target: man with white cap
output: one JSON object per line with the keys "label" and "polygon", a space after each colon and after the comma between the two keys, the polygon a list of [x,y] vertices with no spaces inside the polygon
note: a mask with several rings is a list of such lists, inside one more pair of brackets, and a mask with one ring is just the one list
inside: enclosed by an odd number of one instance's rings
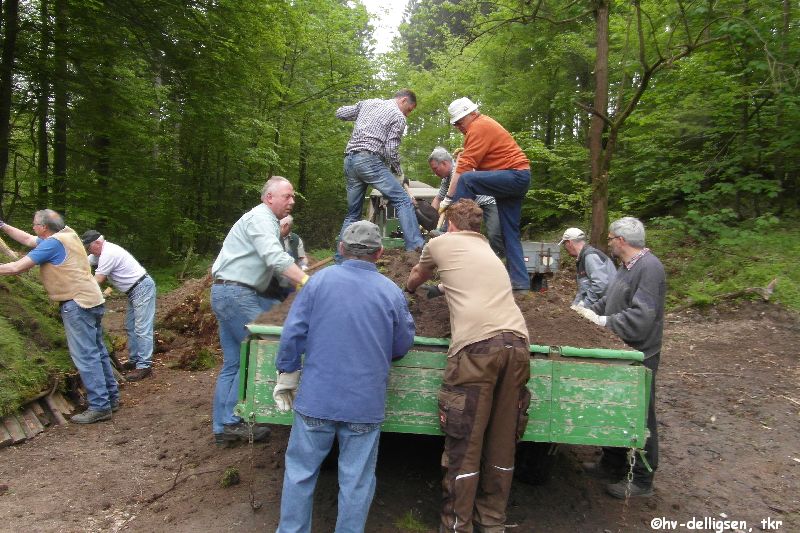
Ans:
{"label": "man with white cap", "polygon": [[612,260],[601,251],[586,243],[586,236],[581,229],[573,227],[565,231],[559,244],[564,246],[570,256],[576,258],[576,277],[578,290],[572,304],[583,307],[587,307],[593,304],[603,297],[609,284],[613,280],[616,273],[616,268]]}
{"label": "man with white cap", "polygon": [[529,291],[530,280],[525,263],[520,238],[520,224],[522,204],[530,184],[530,164],[528,158],[508,131],[493,119],[478,112],[478,106],[468,98],[462,97],[452,102],[448,108],[451,123],[464,134],[464,151],[460,154],[446,197],[440,204],[440,212],[444,212],[451,203],[461,198],[475,199],[479,195],[490,195],[496,199],[507,260],[506,265],[514,291]]}
{"label": "man with white cap", "polygon": [[335,439],[339,444],[339,492],[336,531],[363,531],[376,486],[375,472],[381,424],[384,419],[389,369],[392,361],[403,357],[413,345],[415,328],[404,294],[394,283],[379,272],[375,264],[383,252],[379,227],[368,221],[356,221],[343,231],[339,249],[344,261],[339,265],[324,269],[313,277],[296,298],[285,321],[275,364],[279,373],[273,395],[279,410],[294,409],[294,419],[286,451],[278,533],[311,531],[315,487],[321,464],[329,452]]}
{"label": "man with white cap", "polygon": [[94,229],[85,231],[81,239],[89,255],[89,264],[96,265],[95,278],[99,285],[108,281],[119,291],[125,294],[128,299],[125,322],[128,339],[128,359],[122,369],[130,372],[126,377],[126,381],[137,381],[152,375],[152,364],[154,325],[156,305],[156,286],[154,281],[133,255],[122,247],[106,240],[104,236]]}

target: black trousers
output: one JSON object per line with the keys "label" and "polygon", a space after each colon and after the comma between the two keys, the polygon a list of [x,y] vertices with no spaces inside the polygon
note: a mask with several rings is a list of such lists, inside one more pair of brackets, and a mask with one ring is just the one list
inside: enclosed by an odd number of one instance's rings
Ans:
{"label": "black trousers", "polygon": [[[649,472],[637,452],[633,472],[633,481],[641,486],[650,486],[653,482],[654,474],[657,469],[659,460],[659,447],[657,421],[655,408],[656,394],[656,378],[660,357],[660,352],[643,360],[644,366],[652,370],[652,383],[650,394],[647,424],[650,435],[645,444],[644,449],[646,459],[653,471]],[[604,447],[602,461],[610,467],[627,469],[627,448]]]}

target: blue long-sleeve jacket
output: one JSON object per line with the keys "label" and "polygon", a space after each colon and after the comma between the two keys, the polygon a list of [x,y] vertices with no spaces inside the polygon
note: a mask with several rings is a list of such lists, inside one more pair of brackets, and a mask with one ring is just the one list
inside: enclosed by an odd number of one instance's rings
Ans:
{"label": "blue long-sleeve jacket", "polygon": [[390,361],[403,357],[413,345],[415,326],[402,291],[390,280],[378,272],[373,263],[359,260],[347,260],[343,264],[327,268],[312,277],[296,298],[285,321],[276,363],[279,372],[290,372],[300,369],[303,353],[301,380],[294,408],[298,413],[312,417],[345,422],[378,423],[383,422]]}

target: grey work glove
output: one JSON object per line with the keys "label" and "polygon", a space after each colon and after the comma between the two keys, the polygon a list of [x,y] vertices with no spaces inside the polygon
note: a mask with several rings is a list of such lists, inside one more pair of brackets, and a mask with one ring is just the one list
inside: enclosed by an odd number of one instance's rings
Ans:
{"label": "grey work glove", "polygon": [[439,288],[439,285],[423,285],[419,288],[426,291],[428,299],[439,297],[444,295],[444,291]]}
{"label": "grey work glove", "polygon": [[607,317],[599,315],[593,311],[587,308],[576,305],[571,306],[571,308],[583,317],[597,325],[598,325],[604,328],[607,322]]}
{"label": "grey work glove", "polygon": [[292,408],[299,382],[301,370],[283,373],[278,372],[276,385],[273,391],[273,398],[278,409],[283,412],[291,410]]}

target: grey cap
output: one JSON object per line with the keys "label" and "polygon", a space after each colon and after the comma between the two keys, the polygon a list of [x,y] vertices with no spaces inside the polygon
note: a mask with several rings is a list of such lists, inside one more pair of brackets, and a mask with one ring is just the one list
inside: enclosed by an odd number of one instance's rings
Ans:
{"label": "grey cap", "polygon": [[102,236],[98,231],[94,230],[86,230],[81,237],[82,243],[87,246]]}
{"label": "grey cap", "polygon": [[354,255],[369,255],[378,251],[382,246],[381,234],[378,226],[371,222],[365,220],[361,220],[353,223],[346,228],[342,236],[342,242],[347,251]]}

